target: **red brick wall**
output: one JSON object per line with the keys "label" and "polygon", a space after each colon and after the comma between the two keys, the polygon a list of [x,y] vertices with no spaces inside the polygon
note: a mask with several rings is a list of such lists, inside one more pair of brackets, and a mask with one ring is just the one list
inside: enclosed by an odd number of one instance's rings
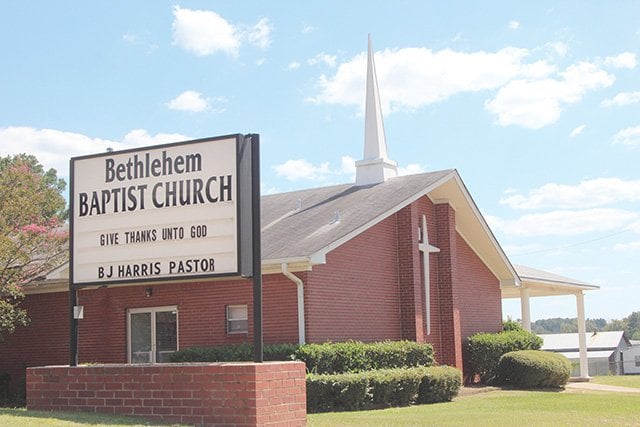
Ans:
{"label": "red brick wall", "polygon": [[69,364],[69,301],[67,292],[28,295],[22,302],[22,307],[26,309],[31,320],[30,326],[24,327],[18,326],[14,334],[6,335],[3,342],[0,342],[0,373],[8,372],[11,376],[13,386],[24,382],[26,368],[30,366],[36,366],[62,364]]}
{"label": "red brick wall", "polygon": [[456,239],[457,251],[457,268],[458,274],[457,299],[460,307],[461,335],[463,340],[478,332],[499,332],[502,328],[502,313],[501,294],[499,281],[469,246],[461,236],[457,235]]}
{"label": "red brick wall", "polygon": [[307,342],[314,342],[356,340],[369,341],[389,339],[398,341],[402,336],[400,317],[400,303],[398,295],[397,226],[396,216],[392,215],[328,254],[326,265],[315,266],[313,271],[305,273],[302,277],[305,283],[305,310],[307,325]]}
{"label": "red brick wall", "polygon": [[440,347],[436,357],[440,363],[458,367],[462,370],[462,346],[460,333],[459,304],[457,300],[457,293],[455,289],[458,283],[456,267],[457,261],[457,255],[455,221],[455,212],[449,204],[439,204],[435,206],[436,216],[436,245],[441,251],[435,255],[438,271],[437,275],[438,293],[438,308],[441,325],[439,333]]}
{"label": "red brick wall", "polygon": [[306,399],[305,366],[302,362],[275,362],[262,364],[242,363],[173,365],[169,364],[149,365],[111,365],[80,367],[51,367],[29,368],[27,372],[27,407],[31,410],[50,410],[96,412],[114,414],[135,415],[172,422],[205,425],[270,426],[301,426],[306,424]]}
{"label": "red brick wall", "polygon": [[[127,308],[178,306],[179,348],[228,344],[253,341],[252,321],[253,313],[251,280],[218,282],[150,285],[90,289],[79,291],[79,304],[84,306],[84,318],[79,321],[79,363],[127,363]],[[26,367],[69,363],[68,292],[28,295],[22,303],[32,320],[30,327],[21,327],[0,344],[0,372],[9,372],[15,385],[23,380]],[[282,275],[270,275],[263,278],[263,332],[266,343],[298,342],[296,285]],[[248,304],[249,334],[226,334],[225,305]],[[152,296],[146,297],[146,288],[153,288]]]}
{"label": "red brick wall", "polygon": [[421,214],[418,203],[414,203],[397,212],[398,268],[398,275],[402,322],[402,338],[414,341],[421,342],[425,341],[424,294],[422,264],[422,256],[418,248],[419,241],[418,237],[418,226],[421,222]]}
{"label": "red brick wall", "polygon": [[[252,281],[239,281],[218,281],[203,283],[165,284],[150,286],[137,286],[88,290],[80,293],[79,303],[84,306],[84,319],[80,321],[79,355],[80,361],[108,363],[126,363],[126,313],[128,308],[155,307],[176,305],[178,309],[178,324],[179,348],[253,342],[253,320]],[[298,341],[297,318],[297,300],[295,284],[281,275],[271,275],[263,277],[263,331],[265,344]],[[249,334],[226,334],[226,306],[244,304],[248,305]],[[149,287],[153,288],[152,297],[147,297],[145,291]]]}

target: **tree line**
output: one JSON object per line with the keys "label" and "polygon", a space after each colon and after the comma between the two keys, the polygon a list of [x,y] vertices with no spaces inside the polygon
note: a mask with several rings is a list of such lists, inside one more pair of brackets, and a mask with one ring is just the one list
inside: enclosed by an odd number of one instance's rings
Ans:
{"label": "tree line", "polygon": [[[635,340],[640,340],[640,311],[635,311],[628,316],[621,319],[606,320],[602,318],[592,319],[586,319],[586,330],[589,332],[612,331],[624,331],[627,338]],[[572,333],[578,332],[577,318],[550,318],[548,319],[540,319],[532,322],[531,327],[533,332],[539,334]]]}

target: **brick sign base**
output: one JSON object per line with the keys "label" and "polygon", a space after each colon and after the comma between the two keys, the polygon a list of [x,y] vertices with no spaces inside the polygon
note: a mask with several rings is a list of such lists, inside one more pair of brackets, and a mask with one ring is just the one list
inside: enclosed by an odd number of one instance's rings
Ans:
{"label": "brick sign base", "polygon": [[301,362],[268,362],[263,363],[162,364],[146,365],[99,365],[72,367],[64,366],[35,367],[27,369],[27,409],[33,410],[80,411],[140,416],[165,421],[206,426],[211,425],[264,426],[301,426],[306,424],[306,404],[305,365]]}

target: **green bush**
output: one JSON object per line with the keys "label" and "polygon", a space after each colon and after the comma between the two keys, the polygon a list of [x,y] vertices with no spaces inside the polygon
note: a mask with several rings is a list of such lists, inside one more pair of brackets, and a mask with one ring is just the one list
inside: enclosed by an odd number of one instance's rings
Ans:
{"label": "green bush", "polygon": [[365,375],[357,374],[313,375],[309,374],[306,379],[307,409],[308,412],[346,411],[361,409],[367,407],[370,401],[368,393],[368,379]]}
{"label": "green bush", "polygon": [[433,347],[429,344],[422,344],[410,341],[367,343],[353,341],[349,342],[314,344],[306,344],[299,347],[295,354],[295,359],[305,362],[308,372],[319,374],[326,374],[369,371],[369,370],[419,366],[432,366],[434,362]]}
{"label": "green bush", "polygon": [[494,334],[486,333],[475,334],[469,338],[468,346],[471,368],[474,374],[479,375],[481,382],[489,384],[494,381],[499,360],[502,355],[513,351],[524,350],[538,350],[542,344],[542,339],[533,333],[523,330],[510,330]]}
{"label": "green bush", "polygon": [[405,406],[415,403],[432,403],[449,401],[458,394],[461,384],[461,372],[457,369],[445,366],[438,367],[426,367],[400,368],[343,374],[308,374],[306,379],[307,387],[307,409],[308,413],[321,412],[367,409],[396,406]]}
{"label": "green bush", "polygon": [[447,366],[439,366],[425,369],[420,386],[417,403],[438,403],[451,401],[458,393],[462,384],[462,374],[458,369]]}
{"label": "green bush", "polygon": [[497,370],[496,382],[502,385],[506,385],[525,388],[556,388],[564,386],[569,378],[571,371],[571,363],[566,357],[560,354],[542,351],[531,350],[509,352],[500,358]]}
{"label": "green bush", "polygon": [[[207,347],[195,347],[189,348],[175,352],[171,357],[170,361],[175,363],[198,362],[215,362],[238,361],[250,361],[254,359],[253,345],[246,343],[242,343],[244,344]],[[265,361],[277,361],[292,360],[293,355],[299,346],[298,344],[274,344],[263,347],[263,357]]]}
{"label": "green bush", "polygon": [[519,322],[509,319],[503,322],[503,331],[523,330],[523,328]]}
{"label": "green bush", "polygon": [[423,374],[423,370],[417,369],[395,368],[397,369],[391,369],[370,371],[362,374],[368,379],[373,407],[390,407],[407,406],[415,402],[417,397]]}

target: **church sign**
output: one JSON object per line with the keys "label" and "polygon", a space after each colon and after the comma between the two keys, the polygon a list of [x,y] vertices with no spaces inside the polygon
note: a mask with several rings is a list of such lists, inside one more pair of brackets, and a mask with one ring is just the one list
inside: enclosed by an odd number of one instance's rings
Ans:
{"label": "church sign", "polygon": [[188,278],[247,275],[241,252],[243,243],[249,239],[241,229],[241,215],[252,215],[240,209],[250,195],[250,176],[245,179],[239,171],[251,168],[246,165],[244,144],[250,139],[241,134],[74,158],[71,161],[71,283],[76,286],[97,285],[141,281],[176,280]]}

